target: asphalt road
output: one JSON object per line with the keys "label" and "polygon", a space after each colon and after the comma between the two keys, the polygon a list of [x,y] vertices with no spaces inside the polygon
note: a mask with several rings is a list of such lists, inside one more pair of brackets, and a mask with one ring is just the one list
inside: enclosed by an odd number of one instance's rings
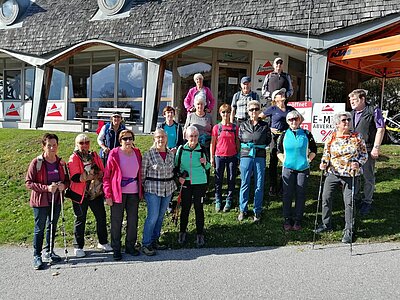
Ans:
{"label": "asphalt road", "polygon": [[[2,246],[0,250],[1,279],[0,284],[0,299],[197,299],[392,299],[400,299],[400,243],[354,245],[352,257],[348,245],[339,244],[323,246],[317,245],[313,251],[310,245],[270,248],[246,248],[188,249],[159,251],[155,257],[137,256],[125,256],[121,262],[113,262],[111,253],[90,252],[86,258],[78,259],[70,257],[70,264],[62,263],[48,267],[44,270],[36,271],[32,268],[32,249]],[[63,249],[56,249],[57,254],[63,254]]]}

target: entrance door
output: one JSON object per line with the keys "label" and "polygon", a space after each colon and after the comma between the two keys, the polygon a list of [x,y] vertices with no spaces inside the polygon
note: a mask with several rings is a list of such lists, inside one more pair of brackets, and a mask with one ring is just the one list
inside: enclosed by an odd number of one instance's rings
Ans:
{"label": "entrance door", "polygon": [[[223,103],[231,104],[233,96],[236,92],[240,91],[240,81],[242,77],[246,76],[250,76],[250,65],[231,63],[219,63],[218,88],[218,96],[216,108],[215,110],[218,111],[218,109]],[[218,112],[217,114],[217,118],[220,119]]]}

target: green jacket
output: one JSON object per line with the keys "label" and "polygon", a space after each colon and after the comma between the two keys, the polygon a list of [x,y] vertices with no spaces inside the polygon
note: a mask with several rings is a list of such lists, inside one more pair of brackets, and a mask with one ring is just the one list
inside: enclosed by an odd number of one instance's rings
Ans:
{"label": "green jacket", "polygon": [[[185,179],[190,181],[191,184],[207,184],[207,179],[206,170],[210,169],[210,163],[208,162],[203,166],[200,161],[202,149],[199,143],[194,149],[189,148],[188,143],[184,145],[179,147],[176,154],[175,159],[175,166],[178,166],[179,162],[179,157],[181,154],[179,172],[187,171],[190,175]],[[204,152],[203,157],[207,159],[206,153],[204,148]],[[179,153],[182,152],[182,154]]]}

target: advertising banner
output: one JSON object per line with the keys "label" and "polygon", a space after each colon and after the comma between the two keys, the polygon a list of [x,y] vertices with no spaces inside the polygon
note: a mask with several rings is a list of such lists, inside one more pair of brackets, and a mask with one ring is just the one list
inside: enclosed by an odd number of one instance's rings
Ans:
{"label": "advertising banner", "polygon": [[333,116],[337,113],[345,110],[345,103],[316,103],[313,105],[312,122],[312,129],[311,131],[313,135],[316,142],[319,143],[325,143],[325,142],[335,129],[335,125],[333,123]]}
{"label": "advertising banner", "polygon": [[288,102],[288,105],[293,107],[303,116],[304,120],[300,127],[307,130],[312,131],[311,129],[312,117],[312,108],[313,106],[312,101],[298,101],[294,102]]}

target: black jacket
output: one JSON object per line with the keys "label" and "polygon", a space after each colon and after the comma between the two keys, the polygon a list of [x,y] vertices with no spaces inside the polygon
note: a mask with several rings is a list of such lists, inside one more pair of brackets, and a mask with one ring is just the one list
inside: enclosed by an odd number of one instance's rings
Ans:
{"label": "black jacket", "polygon": [[[263,121],[259,121],[254,127],[251,120],[248,120],[240,124],[239,131],[239,136],[238,134],[239,139],[242,144],[252,143],[255,145],[263,145],[264,147],[255,149],[256,152],[255,157],[266,157],[266,152],[265,147],[269,145],[271,141],[271,133],[269,125]],[[240,157],[249,157],[250,148],[241,146]]]}

